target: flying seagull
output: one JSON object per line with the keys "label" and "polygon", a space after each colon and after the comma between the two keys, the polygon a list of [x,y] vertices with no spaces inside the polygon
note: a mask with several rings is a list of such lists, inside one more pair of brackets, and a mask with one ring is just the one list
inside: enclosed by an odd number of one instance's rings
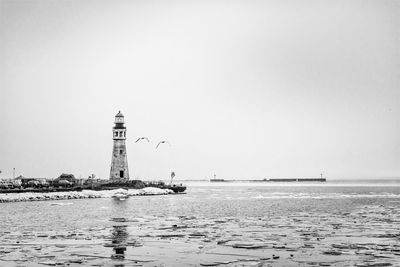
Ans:
{"label": "flying seagull", "polygon": [[165,141],[161,141],[157,144],[156,149],[158,148],[160,144],[162,144],[166,143],[170,145],[170,143],[168,141],[164,140]]}
{"label": "flying seagull", "polygon": [[148,138],[146,137],[142,137],[138,138],[135,142],[136,143],[141,140],[147,140],[147,142],[150,142]]}

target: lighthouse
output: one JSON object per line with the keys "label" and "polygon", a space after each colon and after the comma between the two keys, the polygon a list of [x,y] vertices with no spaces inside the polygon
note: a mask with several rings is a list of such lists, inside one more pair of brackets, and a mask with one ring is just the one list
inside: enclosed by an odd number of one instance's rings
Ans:
{"label": "lighthouse", "polygon": [[114,182],[127,181],[129,178],[127,155],[125,140],[126,140],[126,129],[123,114],[119,111],[115,117],[115,123],[113,129],[112,128],[113,134],[113,148],[111,164],[110,176],[110,180]]}

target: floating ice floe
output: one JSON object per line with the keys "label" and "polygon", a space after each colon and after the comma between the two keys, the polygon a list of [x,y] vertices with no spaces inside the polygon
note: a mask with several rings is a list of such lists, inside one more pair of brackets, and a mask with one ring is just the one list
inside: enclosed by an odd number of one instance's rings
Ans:
{"label": "floating ice floe", "polygon": [[113,192],[112,191],[112,196],[113,198],[122,199],[126,199],[128,196],[128,190],[124,189],[118,189],[116,190],[112,190]]}
{"label": "floating ice floe", "polygon": [[59,192],[37,193],[28,192],[26,193],[14,193],[0,194],[0,203],[9,202],[34,201],[53,200],[75,199],[98,198],[110,198],[114,196],[122,196],[126,197],[130,196],[149,195],[165,195],[173,193],[173,191],[169,189],[163,189],[151,187],[140,189],[122,189],[108,190],[98,191],[88,190],[68,192]]}
{"label": "floating ice floe", "polygon": [[73,205],[73,203],[69,202],[67,203],[50,203],[50,205],[55,206],[62,206]]}

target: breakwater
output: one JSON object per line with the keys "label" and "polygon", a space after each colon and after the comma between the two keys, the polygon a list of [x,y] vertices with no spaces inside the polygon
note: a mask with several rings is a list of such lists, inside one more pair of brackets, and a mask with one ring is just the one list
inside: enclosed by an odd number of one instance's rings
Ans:
{"label": "breakwater", "polygon": [[210,179],[210,182],[326,182],[326,178],[275,178],[256,180],[257,179],[241,180],[237,180],[229,179],[231,180],[217,178],[219,179]]}
{"label": "breakwater", "polygon": [[148,187],[141,189],[127,189],[129,190],[121,189],[107,190],[97,191],[93,190],[71,191],[49,192],[36,192],[14,193],[8,193],[0,194],[0,203],[14,202],[29,201],[39,201],[54,200],[77,199],[100,198],[109,198],[113,197],[117,193],[121,193],[121,190],[127,196],[159,195],[173,194],[174,192],[169,189],[163,189],[152,187]]}

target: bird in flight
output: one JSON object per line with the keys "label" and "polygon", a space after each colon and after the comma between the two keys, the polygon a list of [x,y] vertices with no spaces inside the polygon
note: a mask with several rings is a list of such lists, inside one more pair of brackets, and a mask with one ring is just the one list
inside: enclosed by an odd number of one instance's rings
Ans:
{"label": "bird in flight", "polygon": [[168,141],[164,140],[165,141],[161,141],[157,144],[156,149],[158,148],[160,144],[162,144],[166,143],[170,145],[170,143]]}
{"label": "bird in flight", "polygon": [[135,142],[136,143],[141,140],[147,140],[147,142],[150,142],[148,138],[146,137],[142,137],[138,138]]}

